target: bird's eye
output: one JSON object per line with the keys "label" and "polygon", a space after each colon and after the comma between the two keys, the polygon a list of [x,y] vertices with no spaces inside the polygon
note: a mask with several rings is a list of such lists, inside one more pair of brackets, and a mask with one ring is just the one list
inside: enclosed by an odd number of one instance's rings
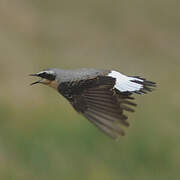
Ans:
{"label": "bird's eye", "polygon": [[39,76],[46,79],[51,81],[55,80],[55,74],[54,73],[42,72],[43,73],[39,74]]}

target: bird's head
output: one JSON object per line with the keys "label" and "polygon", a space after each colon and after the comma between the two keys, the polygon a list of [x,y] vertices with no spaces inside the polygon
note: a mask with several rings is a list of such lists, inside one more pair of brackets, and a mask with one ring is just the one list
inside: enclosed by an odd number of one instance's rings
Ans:
{"label": "bird's head", "polygon": [[30,84],[33,85],[37,84],[41,83],[39,84],[44,84],[54,88],[57,89],[58,85],[58,81],[56,79],[56,72],[54,70],[50,69],[46,70],[44,70],[34,74],[30,74],[30,76],[33,76],[40,77],[40,80],[36,81]]}

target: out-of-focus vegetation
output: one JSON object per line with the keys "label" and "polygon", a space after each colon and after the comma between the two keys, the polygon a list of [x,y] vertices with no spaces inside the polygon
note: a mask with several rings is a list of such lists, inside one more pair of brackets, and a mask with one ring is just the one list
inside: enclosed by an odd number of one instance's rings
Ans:
{"label": "out-of-focus vegetation", "polygon": [[[153,0],[149,1],[137,0],[133,1],[127,0],[112,1],[102,0],[77,1],[53,0],[0,0],[0,7],[0,96],[0,180],[47,180],[51,179],[106,180],[140,180],[175,180],[180,178],[180,79],[180,19],[179,2],[174,0]],[[129,75],[140,75],[158,83],[157,90],[143,97],[136,96],[136,100],[139,105],[135,113],[128,116],[132,126],[126,131],[126,136],[115,142],[102,134],[85,119],[76,113],[64,98],[50,88],[37,86],[32,87],[28,86],[34,79],[27,77],[31,73],[35,72],[48,67],[71,68],[89,67],[106,68],[114,68]]]}

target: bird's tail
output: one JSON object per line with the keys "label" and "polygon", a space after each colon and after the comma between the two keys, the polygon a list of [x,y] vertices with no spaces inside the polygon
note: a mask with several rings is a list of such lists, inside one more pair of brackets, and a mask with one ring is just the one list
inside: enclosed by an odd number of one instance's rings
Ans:
{"label": "bird's tail", "polygon": [[131,93],[144,94],[153,90],[153,89],[156,85],[156,83],[151,81],[149,81],[144,78],[142,78],[138,76],[127,76],[120,73],[116,71],[110,71],[112,72],[107,75],[116,79],[116,80],[114,88],[120,91],[121,92],[127,92]]}
{"label": "bird's tail", "polygon": [[133,79],[130,80],[131,83],[135,83],[137,86],[140,85],[140,89],[135,91],[134,92],[138,94],[146,94],[148,92],[154,91],[152,90],[156,87],[156,83],[151,81],[149,81],[144,78],[142,78],[138,76],[131,76],[133,77],[129,77]]}

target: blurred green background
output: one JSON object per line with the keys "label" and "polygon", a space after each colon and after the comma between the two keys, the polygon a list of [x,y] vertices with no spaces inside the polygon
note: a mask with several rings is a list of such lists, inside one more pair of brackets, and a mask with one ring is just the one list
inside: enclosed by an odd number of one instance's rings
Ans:
{"label": "blurred green background", "polygon": [[[97,0],[82,1],[78,0],[0,0],[0,122],[0,180],[57,180],[61,179],[88,180],[157,180],[175,180],[180,178],[180,134],[179,130],[180,124],[180,85],[179,81],[180,73],[180,2],[175,0],[153,0],[149,1],[137,0],[121,0],[117,1]],[[49,67],[70,68],[92,67],[118,70],[128,75],[138,75],[157,82],[158,86],[156,91],[145,96],[135,96],[139,105],[134,114],[128,114],[131,127],[126,130],[126,136],[116,142],[107,137],[90,124],[86,119],[76,113],[66,100],[52,89],[42,86],[29,87],[29,84],[35,80],[27,75]]]}

